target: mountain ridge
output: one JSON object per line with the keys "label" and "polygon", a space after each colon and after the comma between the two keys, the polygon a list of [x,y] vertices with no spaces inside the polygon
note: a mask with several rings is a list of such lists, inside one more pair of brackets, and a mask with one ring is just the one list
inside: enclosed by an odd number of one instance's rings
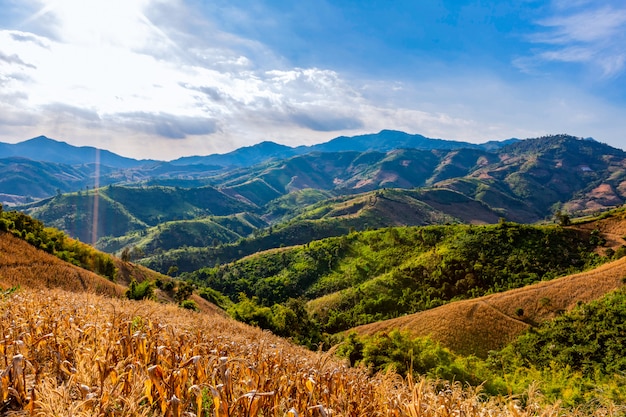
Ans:
{"label": "mountain ridge", "polygon": [[69,165],[98,164],[109,166],[116,168],[130,168],[154,161],[148,160],[138,160],[131,158],[124,157],[107,150],[90,146],[76,146],[41,135],[15,144],[10,144],[4,143],[0,144],[0,158],[5,158],[19,156],[34,160],[34,161],[64,163]]}

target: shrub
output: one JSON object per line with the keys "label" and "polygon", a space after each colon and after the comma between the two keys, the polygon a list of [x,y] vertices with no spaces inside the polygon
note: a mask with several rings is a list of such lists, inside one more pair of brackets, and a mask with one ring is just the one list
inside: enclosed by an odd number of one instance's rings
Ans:
{"label": "shrub", "polygon": [[138,284],[134,278],[130,283],[128,289],[125,294],[127,298],[133,300],[152,299],[154,296],[154,287],[155,285],[152,281],[146,280]]}
{"label": "shrub", "polygon": [[184,300],[178,305],[182,308],[194,311],[199,311],[199,307],[197,303],[195,301],[191,300]]}

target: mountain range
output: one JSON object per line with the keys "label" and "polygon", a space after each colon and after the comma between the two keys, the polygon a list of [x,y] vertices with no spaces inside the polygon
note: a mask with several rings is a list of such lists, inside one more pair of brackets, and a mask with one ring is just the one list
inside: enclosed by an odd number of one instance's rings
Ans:
{"label": "mountain range", "polygon": [[[556,135],[524,140],[513,139],[479,145],[435,139],[388,130],[377,134],[337,138],[321,145],[293,148],[269,142],[239,149],[228,154],[182,158],[171,162],[129,159],[95,148],[80,148],[42,137],[14,145],[0,145],[0,203],[17,208],[84,241],[93,243],[106,250],[117,251],[128,245],[139,246],[148,255],[193,246],[207,252],[209,244],[233,244],[242,239],[253,239],[256,243],[239,248],[232,255],[220,254],[222,260],[280,245],[302,244],[311,239],[332,236],[356,229],[457,222],[480,224],[497,222],[499,218],[524,223],[551,220],[557,211],[573,215],[596,212],[626,202],[626,152],[595,141],[566,135]],[[273,237],[265,236],[269,227],[273,229]]]}

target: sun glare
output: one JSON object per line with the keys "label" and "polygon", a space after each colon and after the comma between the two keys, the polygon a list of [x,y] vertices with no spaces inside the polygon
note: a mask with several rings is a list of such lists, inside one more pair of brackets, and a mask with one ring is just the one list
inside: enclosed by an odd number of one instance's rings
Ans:
{"label": "sun glare", "polygon": [[146,0],[55,0],[50,2],[46,2],[42,11],[46,14],[52,14],[57,20],[57,29],[59,37],[65,40],[91,45],[111,45],[124,46],[132,48],[141,46],[149,35],[150,29],[146,23],[147,20],[143,14],[143,10],[147,3]]}

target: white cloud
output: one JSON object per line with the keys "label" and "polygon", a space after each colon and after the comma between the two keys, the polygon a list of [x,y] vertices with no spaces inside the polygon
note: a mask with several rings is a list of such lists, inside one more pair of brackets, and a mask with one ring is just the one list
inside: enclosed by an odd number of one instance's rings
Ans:
{"label": "white cloud", "polygon": [[533,59],[523,58],[516,61],[517,66],[527,69],[533,66],[539,65],[543,62],[558,62],[577,63],[599,68],[603,77],[612,77],[624,72],[626,61],[626,7],[622,4],[617,3],[613,5],[602,2],[581,1],[570,4],[566,9],[560,1],[556,1],[553,5],[555,10],[554,14],[537,22],[544,30],[529,37],[529,40],[539,46]]}
{"label": "white cloud", "polygon": [[[174,159],[184,155],[224,152],[267,139],[290,145],[313,144],[341,135],[368,133],[384,129],[396,129],[428,136],[473,141],[530,136],[565,131],[582,136],[598,136],[586,127],[602,125],[601,112],[613,118],[614,110],[586,96],[543,84],[512,86],[488,74],[460,74],[457,79],[442,78],[400,83],[394,80],[363,80],[325,68],[294,68],[257,41],[221,31],[208,19],[177,0],[114,0],[89,10],[83,5],[97,0],[52,0],[45,3],[37,1],[35,11],[22,30],[0,30],[0,141],[15,141],[42,134],[74,143],[100,146],[136,158]],[[543,22],[546,32],[534,41],[546,47],[533,58],[540,61],[587,62],[598,56],[590,47],[620,27],[621,19],[589,30],[595,34],[579,34],[573,13],[567,19],[551,18]],[[620,71],[625,63],[614,54],[602,60],[608,74]],[[221,13],[237,14],[232,8]]]}

